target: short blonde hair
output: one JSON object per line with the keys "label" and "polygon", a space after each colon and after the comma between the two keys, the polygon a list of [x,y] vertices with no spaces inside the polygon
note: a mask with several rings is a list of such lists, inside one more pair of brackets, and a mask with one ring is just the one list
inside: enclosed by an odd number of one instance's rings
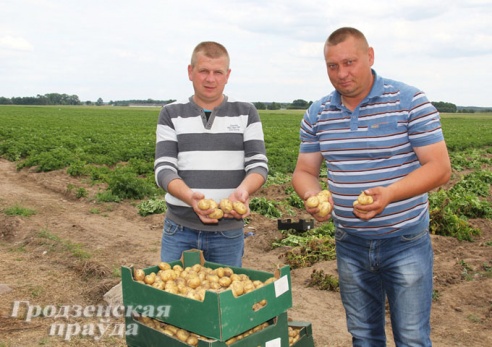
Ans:
{"label": "short blonde hair", "polygon": [[227,64],[229,67],[229,55],[227,50],[222,44],[212,41],[205,41],[198,44],[193,51],[191,59],[191,66],[194,67],[196,63],[196,57],[198,53],[203,53],[206,57],[213,58],[219,58],[225,56],[227,57]]}

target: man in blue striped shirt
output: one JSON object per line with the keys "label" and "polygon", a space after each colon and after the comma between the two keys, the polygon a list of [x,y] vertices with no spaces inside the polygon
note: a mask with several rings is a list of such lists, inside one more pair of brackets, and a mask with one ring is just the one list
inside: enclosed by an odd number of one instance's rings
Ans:
{"label": "man in blue striped shirt", "polygon": [[[400,82],[381,77],[373,70],[374,52],[361,32],[355,28],[345,27],[332,32],[325,44],[324,53],[328,76],[335,90],[311,105],[303,117],[300,130],[301,145],[292,184],[301,198],[306,199],[320,191],[319,173],[324,161],[328,174],[328,187],[331,192],[332,214],[319,218],[317,208],[306,208],[320,223],[332,218],[336,228],[336,247],[341,297],[346,311],[348,329],[353,338],[353,346],[385,346],[385,300],[388,299],[394,338],[397,346],[430,346],[430,313],[432,297],[433,255],[429,231],[428,192],[447,182],[451,173],[449,157],[441,128],[439,113],[421,90]],[[362,192],[372,197],[373,202],[366,205],[353,203]]]}
{"label": "man in blue striped shirt", "polygon": [[[154,168],[156,183],[167,192],[165,196],[167,207],[161,245],[161,261],[173,261],[179,259],[183,251],[194,248],[202,250],[206,260],[230,266],[241,266],[244,249],[244,218],[249,215],[249,196],[260,188],[266,180],[268,171],[267,160],[262,125],[256,108],[251,103],[236,101],[222,94],[231,72],[229,55],[225,47],[219,43],[207,41],[197,45],[192,54],[191,62],[188,67],[188,76],[193,85],[194,93],[189,99],[172,103],[163,107],[159,116],[156,133],[156,144]],[[239,201],[246,205],[247,211],[242,215],[232,211],[219,220],[209,217],[210,210],[201,210],[197,205],[202,198],[213,199],[218,203],[226,197],[232,202]]]}

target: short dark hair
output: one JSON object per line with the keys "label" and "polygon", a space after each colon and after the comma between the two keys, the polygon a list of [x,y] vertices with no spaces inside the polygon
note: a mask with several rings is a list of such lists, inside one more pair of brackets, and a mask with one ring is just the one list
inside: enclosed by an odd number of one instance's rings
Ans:
{"label": "short dark hair", "polygon": [[363,33],[357,29],[356,29],[352,27],[341,27],[330,34],[325,43],[325,46],[333,46],[345,41],[346,39],[350,37],[354,37],[357,39],[361,40],[366,44],[368,45],[367,40]]}

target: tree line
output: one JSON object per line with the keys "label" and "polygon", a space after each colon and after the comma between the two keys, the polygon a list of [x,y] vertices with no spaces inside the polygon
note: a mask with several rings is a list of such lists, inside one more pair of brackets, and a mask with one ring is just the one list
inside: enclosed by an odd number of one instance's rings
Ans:
{"label": "tree line", "polygon": [[[10,98],[4,97],[0,97],[0,105],[83,105],[81,104],[101,106],[105,104],[102,98],[98,98],[96,102],[88,101],[82,103],[77,95],[72,95],[56,93],[50,93],[42,95],[39,94],[34,97],[14,97]],[[306,109],[314,102],[301,99],[297,99],[290,103],[266,102],[252,102],[258,110],[302,109]],[[492,112],[492,108],[470,107],[459,107],[452,103],[440,101],[432,103],[440,113],[463,113],[486,112]],[[155,106],[161,106],[176,101],[172,99],[166,100],[159,100],[149,99],[143,100],[134,99],[130,100],[111,101],[107,104],[115,106],[128,106],[132,105]]]}

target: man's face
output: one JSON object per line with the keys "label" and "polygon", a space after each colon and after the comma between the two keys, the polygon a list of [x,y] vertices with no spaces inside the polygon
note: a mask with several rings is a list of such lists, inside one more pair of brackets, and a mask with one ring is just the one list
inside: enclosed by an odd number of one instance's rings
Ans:
{"label": "man's face", "polygon": [[331,82],[334,87],[340,94],[346,98],[362,99],[369,93],[372,86],[372,76],[371,67],[374,62],[374,52],[372,48],[365,46],[363,42],[352,37],[334,46],[329,46],[325,47],[325,57],[328,75]]}
{"label": "man's face", "polygon": [[192,81],[195,94],[195,102],[203,107],[216,106],[221,102],[224,89],[226,84],[227,84],[230,73],[228,58],[225,56],[217,58],[210,58],[199,52],[196,56],[196,61],[195,66],[188,65],[188,73],[190,81]]}

